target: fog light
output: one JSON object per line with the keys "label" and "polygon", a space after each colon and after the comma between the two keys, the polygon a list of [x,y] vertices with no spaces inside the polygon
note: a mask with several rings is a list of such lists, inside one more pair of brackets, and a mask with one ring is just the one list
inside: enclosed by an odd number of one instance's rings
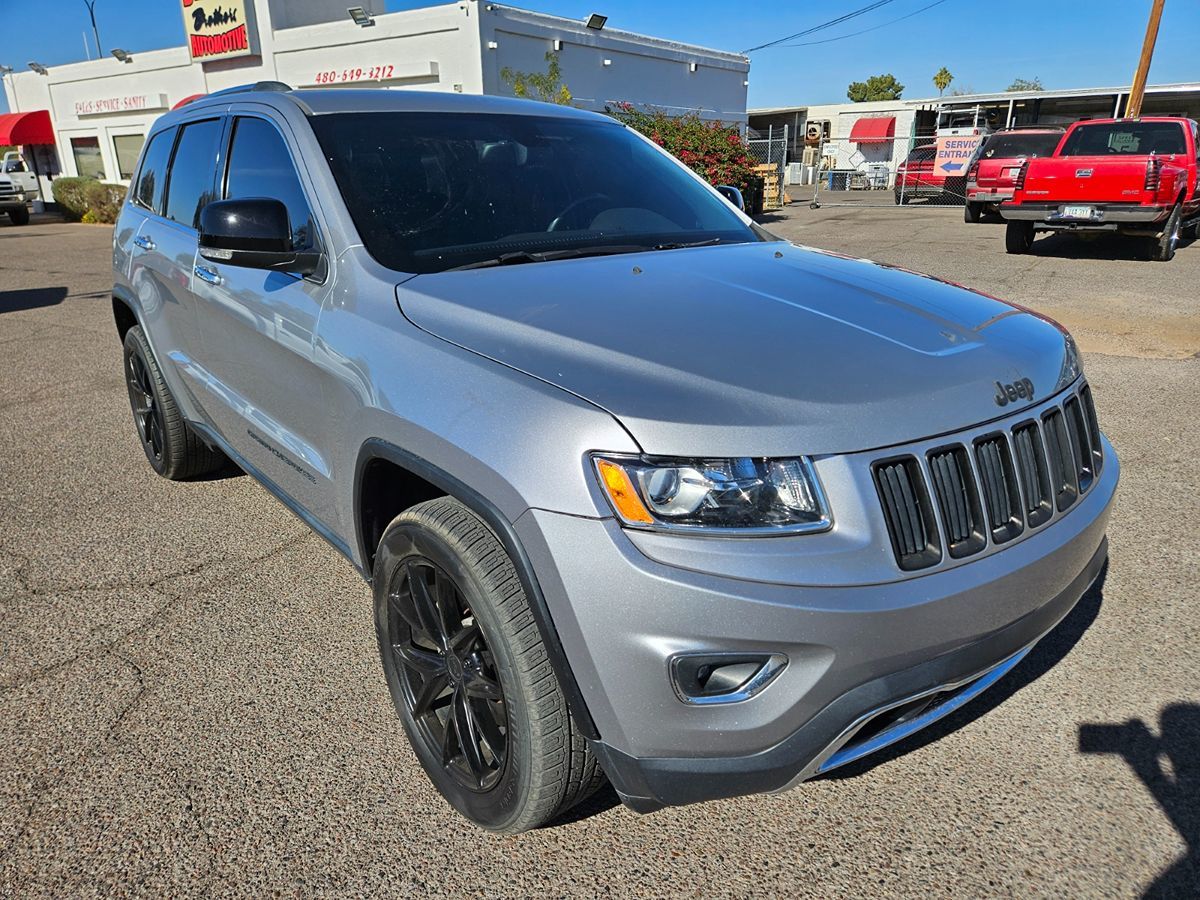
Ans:
{"label": "fog light", "polygon": [[696,705],[710,705],[742,702],[753,697],[769,684],[787,664],[787,657],[782,654],[699,653],[678,655],[672,658],[670,665],[671,680],[676,693],[684,703]]}

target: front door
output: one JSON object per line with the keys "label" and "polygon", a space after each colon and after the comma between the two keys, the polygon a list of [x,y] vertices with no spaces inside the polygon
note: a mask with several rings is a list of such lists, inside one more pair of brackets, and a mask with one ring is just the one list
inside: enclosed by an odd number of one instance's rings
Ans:
{"label": "front door", "polygon": [[[329,460],[322,440],[328,421],[320,372],[313,362],[314,333],[330,281],[213,262],[197,257],[193,290],[202,308],[200,314],[214,402],[210,412],[226,441],[275,487],[324,523],[335,522]],[[287,206],[295,249],[310,249],[320,245],[312,210],[279,123],[258,115],[237,115],[233,118],[227,167],[219,194],[225,199],[266,196],[282,201]]]}

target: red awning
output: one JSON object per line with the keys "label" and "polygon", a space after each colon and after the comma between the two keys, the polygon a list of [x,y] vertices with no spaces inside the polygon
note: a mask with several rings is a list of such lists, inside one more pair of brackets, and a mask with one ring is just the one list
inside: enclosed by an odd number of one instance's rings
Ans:
{"label": "red awning", "polygon": [[0,145],[24,145],[55,144],[54,135],[50,117],[46,109],[20,113],[0,114]]}
{"label": "red awning", "polygon": [[860,144],[879,143],[885,143],[893,141],[895,130],[895,117],[876,117],[860,118],[853,124],[850,136],[850,141]]}

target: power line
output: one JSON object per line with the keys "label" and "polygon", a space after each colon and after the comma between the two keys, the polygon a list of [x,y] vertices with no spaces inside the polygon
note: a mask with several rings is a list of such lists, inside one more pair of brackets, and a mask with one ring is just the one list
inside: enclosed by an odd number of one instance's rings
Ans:
{"label": "power line", "polygon": [[818,45],[842,40],[870,32],[907,19],[927,10],[942,4],[948,0],[935,0],[935,2],[902,16],[874,26],[855,32],[837,37],[813,41],[794,43],[787,43],[778,45],[784,47],[798,47]]}
{"label": "power line", "polygon": [[877,0],[875,2],[839,17],[808,29],[748,49],[742,52],[746,54],[781,44],[845,22],[895,1],[893,0]]}

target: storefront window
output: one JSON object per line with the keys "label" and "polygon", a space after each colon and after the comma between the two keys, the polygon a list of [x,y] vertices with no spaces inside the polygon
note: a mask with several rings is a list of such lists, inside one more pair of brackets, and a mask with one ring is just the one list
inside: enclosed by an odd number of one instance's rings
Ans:
{"label": "storefront window", "polygon": [[78,137],[70,139],[78,176],[103,180],[105,175],[98,137]]}
{"label": "storefront window", "polygon": [[113,138],[113,142],[118,171],[118,177],[122,180],[128,180],[132,178],[134,173],[138,156],[145,140],[145,135],[118,135]]}

